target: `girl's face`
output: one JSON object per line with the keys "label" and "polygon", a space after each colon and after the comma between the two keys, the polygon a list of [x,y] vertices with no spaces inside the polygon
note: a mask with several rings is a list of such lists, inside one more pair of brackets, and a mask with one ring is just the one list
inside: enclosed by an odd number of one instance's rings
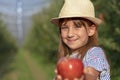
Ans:
{"label": "girl's face", "polygon": [[69,20],[62,22],[60,29],[61,31],[61,36],[62,40],[72,51],[72,52],[76,51],[81,47],[87,44],[89,36],[90,36],[94,35],[95,31],[96,30],[95,25],[92,25],[90,26],[85,22],[84,21],[85,25],[84,25],[79,21],[80,22],[76,22],[70,19],[71,20]]}

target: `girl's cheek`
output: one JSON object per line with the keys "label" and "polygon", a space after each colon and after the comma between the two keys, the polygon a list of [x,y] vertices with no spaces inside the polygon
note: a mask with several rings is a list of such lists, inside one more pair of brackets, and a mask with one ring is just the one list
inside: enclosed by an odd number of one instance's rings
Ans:
{"label": "girl's cheek", "polygon": [[61,37],[64,38],[68,37],[67,36],[67,34],[68,33],[65,32],[61,33]]}

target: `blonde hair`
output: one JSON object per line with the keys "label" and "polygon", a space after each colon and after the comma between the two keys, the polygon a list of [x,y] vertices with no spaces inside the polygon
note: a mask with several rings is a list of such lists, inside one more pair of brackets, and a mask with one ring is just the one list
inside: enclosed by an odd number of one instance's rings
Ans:
{"label": "blonde hair", "polygon": [[[79,49],[79,54],[81,55],[81,59],[83,59],[84,55],[86,54],[87,50],[94,46],[98,46],[97,33],[97,25],[96,27],[96,31],[94,35],[89,37],[88,42],[87,44]],[[59,58],[69,55],[71,52],[70,48],[62,41],[61,36],[60,37],[60,39],[58,51],[58,56]],[[59,22],[60,26],[59,24],[60,27],[61,25],[64,21],[71,20],[73,20],[74,23],[77,24],[81,23],[86,29],[85,21],[90,27],[92,25],[96,25],[94,23],[86,19],[82,18],[68,18],[66,19],[60,19]],[[61,31],[59,26],[59,29],[61,35]]]}

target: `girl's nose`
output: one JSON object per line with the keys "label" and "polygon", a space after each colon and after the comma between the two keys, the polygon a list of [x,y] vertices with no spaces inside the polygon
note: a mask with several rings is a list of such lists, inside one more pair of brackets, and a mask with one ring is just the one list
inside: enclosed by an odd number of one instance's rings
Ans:
{"label": "girl's nose", "polygon": [[74,36],[74,31],[71,27],[68,32],[68,38],[70,38]]}

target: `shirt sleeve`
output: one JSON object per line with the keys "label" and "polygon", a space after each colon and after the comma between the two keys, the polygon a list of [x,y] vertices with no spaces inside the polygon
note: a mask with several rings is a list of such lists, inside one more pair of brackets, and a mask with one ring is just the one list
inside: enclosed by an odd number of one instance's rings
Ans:
{"label": "shirt sleeve", "polygon": [[107,71],[109,69],[109,65],[106,58],[104,54],[104,51],[99,47],[95,47],[91,49],[87,52],[85,59],[85,66],[89,66],[101,72],[103,71]]}

